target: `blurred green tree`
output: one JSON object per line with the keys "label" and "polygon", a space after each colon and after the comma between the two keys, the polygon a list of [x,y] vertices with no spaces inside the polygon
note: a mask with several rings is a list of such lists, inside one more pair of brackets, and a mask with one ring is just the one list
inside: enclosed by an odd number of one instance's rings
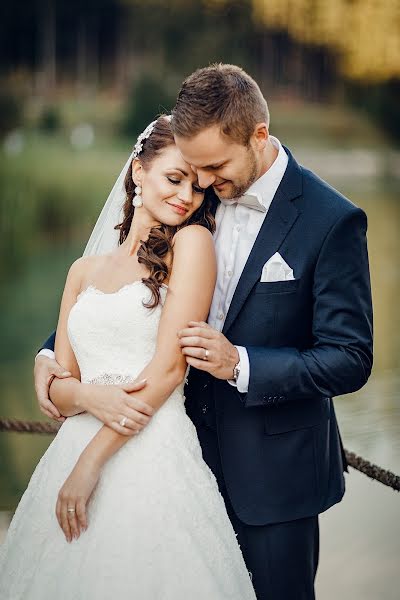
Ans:
{"label": "blurred green tree", "polygon": [[61,128],[62,120],[61,115],[59,109],[54,105],[44,107],[39,119],[38,125],[41,130],[46,133],[54,133]]}
{"label": "blurred green tree", "polygon": [[4,134],[18,127],[22,124],[23,116],[23,109],[22,100],[15,94],[10,91],[2,90],[0,93],[0,134]]}
{"label": "blurred green tree", "polygon": [[158,114],[170,111],[173,106],[175,101],[175,97],[170,95],[163,84],[162,80],[148,74],[143,73],[136,81],[132,87],[127,99],[125,115],[122,122],[122,134],[134,137],[144,129],[149,123],[155,119]]}

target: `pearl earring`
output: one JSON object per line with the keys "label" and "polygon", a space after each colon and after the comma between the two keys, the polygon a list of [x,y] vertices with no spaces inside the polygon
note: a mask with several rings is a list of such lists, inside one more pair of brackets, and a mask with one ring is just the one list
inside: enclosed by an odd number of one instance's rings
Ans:
{"label": "pearl earring", "polygon": [[141,207],[143,204],[143,200],[141,195],[142,193],[142,187],[139,185],[135,187],[135,196],[132,201],[132,205],[135,207]]}

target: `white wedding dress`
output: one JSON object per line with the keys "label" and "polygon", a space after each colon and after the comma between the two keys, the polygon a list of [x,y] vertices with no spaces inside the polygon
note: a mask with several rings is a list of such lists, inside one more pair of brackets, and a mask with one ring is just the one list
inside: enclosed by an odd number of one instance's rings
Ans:
{"label": "white wedding dress", "polygon": [[[88,505],[88,530],[68,544],[56,518],[55,509],[58,492],[84,449],[103,424],[89,413],[68,417],[40,461],[18,506],[4,543],[0,548],[0,596],[1,600],[158,600],[255,600],[255,593],[215,478],[203,459],[195,428],[185,411],[182,383],[172,394],[139,435],[131,438],[105,465]],[[118,384],[133,380],[151,359],[155,350],[161,305],[152,310],[144,307],[141,301],[149,299],[150,290],[140,281],[125,286],[115,293],[104,293],[91,286],[81,293],[69,316],[68,332],[81,372],[83,383]],[[167,288],[163,286],[161,294],[164,300]]]}

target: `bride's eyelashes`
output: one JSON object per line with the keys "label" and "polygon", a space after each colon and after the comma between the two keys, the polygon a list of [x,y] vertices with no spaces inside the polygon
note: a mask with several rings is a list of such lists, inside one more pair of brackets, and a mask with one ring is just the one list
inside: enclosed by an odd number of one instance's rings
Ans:
{"label": "bride's eyelashes", "polygon": [[177,185],[182,181],[179,179],[174,179],[168,176],[165,178],[167,178],[169,182],[175,185]]}
{"label": "bride's eyelashes", "polygon": [[[195,185],[192,185],[193,189],[196,193],[203,194],[205,193],[205,190],[199,186]],[[168,181],[174,185],[178,185],[182,182],[181,181],[180,179],[175,179],[171,177],[167,176]]]}

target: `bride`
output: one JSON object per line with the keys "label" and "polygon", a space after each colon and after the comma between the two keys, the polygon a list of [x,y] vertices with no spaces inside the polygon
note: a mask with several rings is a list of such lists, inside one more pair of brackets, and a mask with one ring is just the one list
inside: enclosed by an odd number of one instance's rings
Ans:
{"label": "bride", "polygon": [[[216,264],[213,242],[212,191],[200,189],[195,174],[176,149],[168,117],[161,116],[143,132],[100,216],[85,255],[71,266],[64,289],[55,342],[56,360],[73,374],[69,379],[53,379],[50,396],[63,415],[69,414],[35,470],[13,518],[4,544],[0,549],[0,596],[2,600],[108,600],[112,597],[145,600],[225,599],[256,600],[251,581],[214,476],[204,461],[194,426],[185,412],[183,390],[187,366],[176,333],[190,322],[206,320],[216,280]],[[108,427],[88,412],[82,412],[80,399],[114,393],[121,388],[131,392],[135,380],[146,380],[146,385],[132,397],[135,408],[118,424]],[[125,435],[127,426],[137,435]]]}

